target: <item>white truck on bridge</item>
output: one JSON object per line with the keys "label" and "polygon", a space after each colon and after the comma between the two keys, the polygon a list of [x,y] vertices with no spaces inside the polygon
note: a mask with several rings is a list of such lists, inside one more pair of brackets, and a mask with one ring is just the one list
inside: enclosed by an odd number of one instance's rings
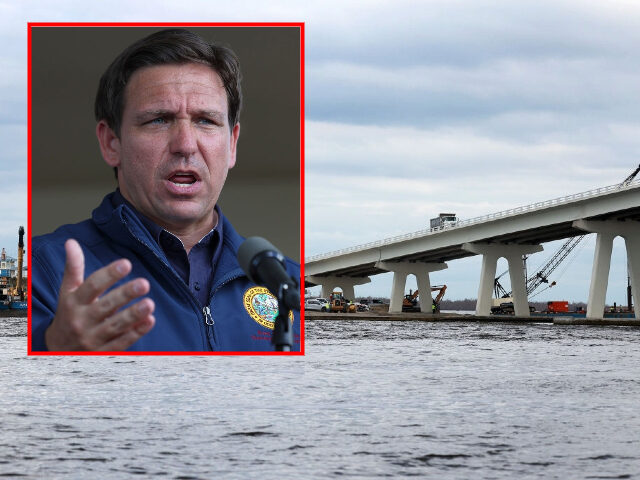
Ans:
{"label": "white truck on bridge", "polygon": [[430,227],[433,231],[433,229],[440,229],[444,228],[448,226],[454,226],[457,224],[458,220],[455,213],[440,213],[438,217],[430,219]]}

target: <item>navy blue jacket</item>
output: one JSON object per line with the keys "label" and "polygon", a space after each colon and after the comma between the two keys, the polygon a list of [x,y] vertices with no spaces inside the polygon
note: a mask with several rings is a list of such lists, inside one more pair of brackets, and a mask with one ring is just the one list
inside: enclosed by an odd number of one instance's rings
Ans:
{"label": "navy blue jacket", "polygon": [[[33,238],[31,256],[32,280],[32,351],[46,350],[44,334],[54,317],[65,263],[64,242],[71,237],[80,242],[85,258],[85,278],[98,269],[120,258],[128,258],[133,266],[132,272],[112,288],[138,277],[145,277],[151,284],[149,296],[155,303],[155,326],[128,349],[135,351],[273,351],[271,340],[274,315],[277,308],[274,297],[263,288],[251,282],[241,269],[236,259],[237,251],[244,239],[233,228],[227,219],[221,214],[224,235],[221,254],[215,269],[209,300],[209,312],[205,312],[187,286],[170,265],[165,255],[132,210],[124,204],[114,208],[110,193],[93,212],[92,219],[76,224],[62,226],[53,233]],[[300,351],[300,325],[299,312],[295,311],[293,323],[294,343],[293,350]],[[300,279],[299,265],[287,258],[287,270],[299,283]]]}

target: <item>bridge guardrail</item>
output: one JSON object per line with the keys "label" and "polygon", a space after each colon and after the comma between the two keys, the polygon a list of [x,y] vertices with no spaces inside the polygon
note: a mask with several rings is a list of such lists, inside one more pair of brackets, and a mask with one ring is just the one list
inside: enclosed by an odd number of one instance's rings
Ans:
{"label": "bridge guardrail", "polygon": [[604,195],[615,191],[619,191],[636,188],[640,185],[640,179],[631,182],[627,185],[621,186],[620,184],[612,185],[548,200],[480,216],[469,219],[457,221],[454,225],[449,224],[444,226],[420,230],[413,232],[338,250],[305,258],[305,262],[317,261],[336,256],[366,250],[372,248],[385,246],[391,244],[426,236],[443,231],[485,222],[516,215],[523,213],[535,211],[575,201]]}

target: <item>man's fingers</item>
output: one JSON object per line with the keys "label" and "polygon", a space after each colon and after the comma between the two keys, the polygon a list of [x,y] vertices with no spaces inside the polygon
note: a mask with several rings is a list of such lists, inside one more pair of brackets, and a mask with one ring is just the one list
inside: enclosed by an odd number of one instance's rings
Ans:
{"label": "man's fingers", "polygon": [[65,249],[66,257],[64,274],[61,284],[61,291],[73,291],[83,283],[84,279],[84,256],[81,248],[77,241],[73,239],[68,239],[65,243]]}
{"label": "man's fingers", "polygon": [[92,336],[97,339],[100,344],[104,344],[125,333],[134,328],[139,323],[153,314],[155,307],[153,300],[145,298],[136,303],[106,319],[102,322],[93,328]]}
{"label": "man's fingers", "polygon": [[102,346],[97,350],[104,351],[124,351],[141,337],[150,331],[153,327],[155,323],[155,317],[151,315],[138,323],[136,326],[125,333]]}
{"label": "man's fingers", "polygon": [[144,298],[133,305],[121,310],[126,305],[148,293],[150,289],[149,281],[143,278],[138,278],[115,288],[105,294],[113,285],[127,276],[132,270],[132,263],[126,259],[120,259],[94,272],[84,280],[85,262],[83,251],[77,241],[70,239],[65,243],[65,268],[61,285],[56,314],[45,335],[48,348],[55,350],[125,350],[151,329],[155,323],[153,312],[155,305],[151,299]]}
{"label": "man's fingers", "polygon": [[87,278],[76,290],[76,298],[79,303],[87,305],[93,301],[110,287],[130,273],[132,266],[130,261],[125,259],[120,259],[96,271]]}
{"label": "man's fingers", "polygon": [[96,319],[101,320],[112,314],[117,310],[131,301],[148,293],[150,289],[149,282],[143,278],[138,278],[123,285],[109,292],[103,296],[96,302],[92,306]]}

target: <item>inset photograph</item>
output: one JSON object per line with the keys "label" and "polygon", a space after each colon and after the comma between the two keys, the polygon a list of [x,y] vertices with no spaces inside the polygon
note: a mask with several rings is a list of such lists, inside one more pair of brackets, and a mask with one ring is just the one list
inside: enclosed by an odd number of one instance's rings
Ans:
{"label": "inset photograph", "polygon": [[303,24],[154,25],[30,24],[30,103],[29,346],[29,354],[75,353],[264,354],[277,351],[304,355],[303,320],[300,315],[302,203],[303,133]]}

